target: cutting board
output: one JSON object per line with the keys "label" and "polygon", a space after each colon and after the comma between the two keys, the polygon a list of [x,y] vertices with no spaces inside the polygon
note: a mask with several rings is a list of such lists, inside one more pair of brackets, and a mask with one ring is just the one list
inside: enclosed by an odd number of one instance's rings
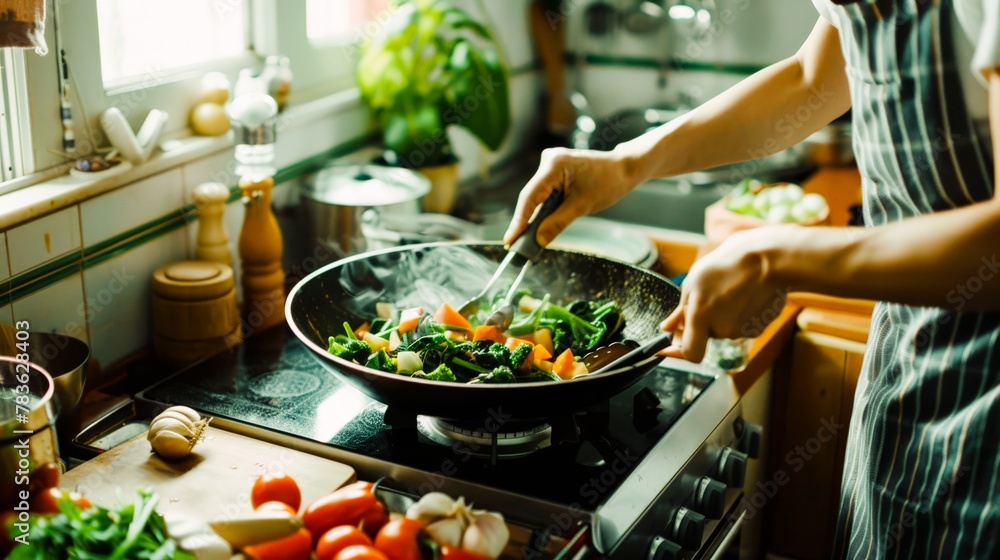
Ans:
{"label": "cutting board", "polygon": [[64,474],[60,483],[60,487],[78,490],[94,504],[107,507],[118,505],[118,491],[127,501],[133,498],[136,488],[144,486],[151,487],[161,497],[157,511],[163,515],[182,514],[205,520],[232,519],[251,512],[250,495],[253,482],[266,469],[279,468],[296,480],[302,490],[302,507],[355,479],[355,470],[350,466],[209,426],[190,456],[177,460],[166,460],[151,452],[145,432]]}

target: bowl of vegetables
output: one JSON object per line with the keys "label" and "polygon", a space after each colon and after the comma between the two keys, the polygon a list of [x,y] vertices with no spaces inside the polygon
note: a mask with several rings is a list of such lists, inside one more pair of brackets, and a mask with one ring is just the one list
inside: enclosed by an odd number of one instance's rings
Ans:
{"label": "bowl of vegetables", "polygon": [[799,185],[791,183],[781,183],[767,184],[747,178],[743,181],[726,196],[706,209],[705,232],[710,242],[720,242],[735,232],[771,224],[792,223],[807,226],[828,224],[830,216],[829,206],[825,198],[817,193],[805,193]]}

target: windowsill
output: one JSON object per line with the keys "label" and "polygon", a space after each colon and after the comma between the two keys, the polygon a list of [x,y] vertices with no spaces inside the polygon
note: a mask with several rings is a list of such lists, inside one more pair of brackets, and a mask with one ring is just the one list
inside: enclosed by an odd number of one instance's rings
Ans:
{"label": "windowsill", "polygon": [[[10,193],[0,195],[0,232],[21,223],[81,202],[134,182],[222,151],[234,145],[233,134],[229,133],[216,137],[193,136],[186,130],[187,136],[162,140],[158,151],[147,161],[117,173],[92,179],[73,176],[65,168],[58,176],[52,177],[52,169],[34,175],[38,182]],[[279,138],[282,131],[290,131],[308,124],[319,118],[336,114],[361,107],[360,95],[355,87],[291,107],[278,116]]]}

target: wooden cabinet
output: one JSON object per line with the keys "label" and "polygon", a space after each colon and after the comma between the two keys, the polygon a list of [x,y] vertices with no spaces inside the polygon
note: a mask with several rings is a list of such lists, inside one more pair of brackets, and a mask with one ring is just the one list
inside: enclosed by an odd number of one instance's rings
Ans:
{"label": "wooden cabinet", "polygon": [[[802,559],[826,559],[831,557],[837,522],[843,462],[854,395],[865,349],[864,342],[803,329],[811,326],[808,309],[804,309],[805,318],[798,321],[800,329],[794,336],[791,350],[775,368],[772,420],[772,444],[765,482],[746,498],[752,507],[759,503],[766,512],[767,550],[774,555]],[[864,324],[865,316],[855,316],[848,322],[852,325]],[[819,330],[830,331],[825,323]]]}

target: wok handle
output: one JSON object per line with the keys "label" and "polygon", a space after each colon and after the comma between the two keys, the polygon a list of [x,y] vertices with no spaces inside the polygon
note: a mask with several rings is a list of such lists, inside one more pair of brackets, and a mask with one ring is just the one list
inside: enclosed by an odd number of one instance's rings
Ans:
{"label": "wok handle", "polygon": [[509,250],[533,262],[539,258],[544,248],[537,241],[537,234],[540,223],[560,206],[564,197],[564,192],[562,188],[555,188],[541,205],[537,206],[529,222],[527,227],[513,243]]}
{"label": "wok handle", "polygon": [[662,332],[655,337],[624,355],[601,368],[590,374],[602,373],[631,366],[643,361],[653,356],[658,352],[671,344],[673,337],[673,333],[667,332]]}

